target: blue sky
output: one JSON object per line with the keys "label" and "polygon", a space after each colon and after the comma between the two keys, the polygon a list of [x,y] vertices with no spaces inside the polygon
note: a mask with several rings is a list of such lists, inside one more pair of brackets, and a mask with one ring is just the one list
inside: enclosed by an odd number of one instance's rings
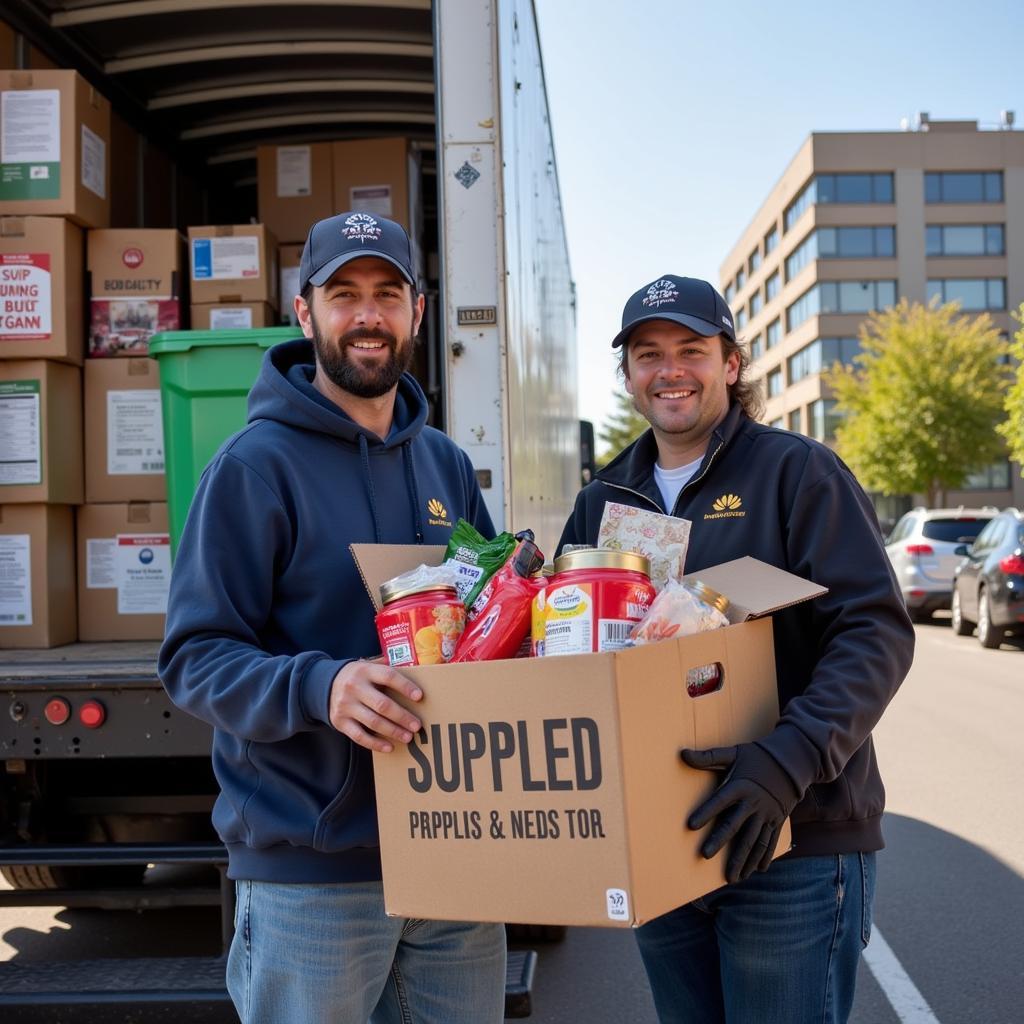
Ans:
{"label": "blue sky", "polygon": [[1024,8],[1022,0],[887,0],[847,4],[829,0],[791,0],[778,4],[739,0],[723,5],[684,0],[535,0],[573,273],[577,283],[581,415],[598,423],[612,410],[612,392],[619,388],[609,342],[617,331],[625,298],[641,285],[667,272],[718,280],[718,267],[809,132],[832,130],[898,130],[901,118],[927,110],[933,119],[973,119],[994,126],[1002,109],[1016,110],[1018,128],[1024,131],[1024,71],[1021,66]]}

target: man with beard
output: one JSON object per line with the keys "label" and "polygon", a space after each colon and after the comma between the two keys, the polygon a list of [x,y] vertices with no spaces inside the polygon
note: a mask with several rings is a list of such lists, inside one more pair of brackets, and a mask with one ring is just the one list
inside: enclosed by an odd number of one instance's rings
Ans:
{"label": "man with beard", "polygon": [[[725,879],[729,884],[636,930],[640,949],[662,1024],[793,1024],[806,1021],[841,1024],[850,1013],[860,952],[870,933],[876,851],[883,847],[881,824],[884,796],[870,733],[910,667],[915,639],[870,503],[845,464],[828,448],[803,436],[756,423],[762,407],[757,387],[748,380],[749,358],[736,337],[732,314],[722,296],[706,281],[667,275],[636,291],[624,308],[621,330],[614,339],[627,392],[651,428],[600,471],[580,494],[559,544],[595,544],[606,501],[613,501],[690,520],[687,573],[749,555],[830,588],[826,596],[777,612],[773,624],[780,716],[771,734],[737,746],[679,751],[685,765],[717,774],[718,788],[700,807],[664,807],[685,829],[706,830],[698,848],[708,859],[727,846]],[[791,817],[793,848],[774,861],[781,826]]]}
{"label": "man with beard", "polygon": [[212,818],[227,848],[237,896],[236,929],[227,967],[229,989],[242,1024],[323,1024],[345,1022],[452,1024],[502,1021],[506,949],[502,926],[389,918],[384,913],[370,750],[388,752],[412,739],[421,722],[392,699],[396,694],[417,702],[423,695],[412,682],[380,661],[372,608],[348,546],[354,542],[445,544],[458,516],[494,536],[469,458],[443,434],[426,425],[427,401],[408,372],[425,301],[416,291],[409,238],[399,224],[364,213],[347,213],[315,223],[303,250],[295,308],[305,337],[270,348],[249,398],[249,425],[223,445],[203,474],[181,539],[173,574],[159,674],[174,703],[214,726],[213,763],[221,789]]}

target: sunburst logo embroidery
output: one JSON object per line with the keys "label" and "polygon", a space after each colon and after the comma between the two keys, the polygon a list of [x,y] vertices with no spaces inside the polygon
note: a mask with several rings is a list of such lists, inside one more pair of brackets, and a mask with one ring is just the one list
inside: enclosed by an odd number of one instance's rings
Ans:
{"label": "sunburst logo embroidery", "polygon": [[448,514],[444,505],[436,499],[430,499],[427,504],[428,511],[432,516],[443,519],[447,518]]}
{"label": "sunburst logo embroidery", "polygon": [[734,494],[727,494],[718,498],[713,504],[714,510],[718,512],[733,511],[737,510],[742,506],[742,501],[740,497]]}

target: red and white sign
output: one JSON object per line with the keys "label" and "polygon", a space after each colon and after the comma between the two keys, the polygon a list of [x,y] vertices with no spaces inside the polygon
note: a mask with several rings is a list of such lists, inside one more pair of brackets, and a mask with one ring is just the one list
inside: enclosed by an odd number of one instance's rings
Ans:
{"label": "red and white sign", "polygon": [[127,268],[134,269],[140,267],[144,261],[144,254],[142,250],[136,247],[129,247],[124,250],[122,254],[122,261]]}
{"label": "red and white sign", "polygon": [[0,340],[50,340],[52,333],[51,266],[49,253],[2,253],[0,257]]}

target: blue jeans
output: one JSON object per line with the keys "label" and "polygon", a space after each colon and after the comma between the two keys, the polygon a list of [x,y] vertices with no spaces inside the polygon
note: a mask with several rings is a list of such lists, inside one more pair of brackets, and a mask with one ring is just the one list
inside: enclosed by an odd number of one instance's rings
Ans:
{"label": "blue jeans", "polygon": [[503,925],[411,920],[385,916],[381,883],[289,884],[241,881],[236,882],[236,929],[228,959],[227,986],[242,1024],[432,1024],[500,1024],[504,1016],[506,948]]}
{"label": "blue jeans", "polygon": [[636,930],[637,939],[661,1024],[845,1024],[851,1011],[859,957],[870,936],[875,881],[874,853],[791,858],[776,860],[766,872],[756,872],[741,883],[726,886],[654,920]]}

